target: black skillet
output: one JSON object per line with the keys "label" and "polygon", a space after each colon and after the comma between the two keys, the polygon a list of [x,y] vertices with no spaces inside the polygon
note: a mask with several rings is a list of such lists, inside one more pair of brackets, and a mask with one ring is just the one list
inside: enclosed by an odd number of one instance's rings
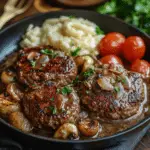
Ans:
{"label": "black skillet", "polygon": [[[6,28],[0,32],[0,61],[1,61],[9,54],[13,52],[19,48],[19,40],[20,42],[22,36],[25,32],[29,24],[40,25],[42,24],[44,20],[49,18],[58,17],[64,15],[68,16],[69,15],[74,15],[78,17],[82,17],[86,19],[88,19],[94,22],[101,27],[101,28],[105,33],[112,32],[119,32],[127,36],[133,35],[137,35],[142,37],[144,40],[146,44],[147,49],[145,57],[145,59],[150,61],[149,54],[150,56],[150,37],[144,33],[137,29],[127,24],[120,20],[106,15],[102,15],[95,12],[79,10],[64,10],[66,11],[53,12],[42,14],[37,15],[27,18],[24,19]],[[127,139],[132,133],[137,131],[138,130],[147,123],[150,119],[150,117],[147,117],[136,125],[128,129],[116,134],[112,136],[101,138],[86,140],[80,140],[76,141],[70,140],[59,140],[51,138],[44,137],[36,135],[24,133],[21,131],[13,127],[4,120],[0,118],[0,122],[3,127],[5,127],[5,131],[10,133],[14,139],[24,144],[29,147],[38,147],[37,149],[41,148],[42,149],[47,149],[43,147],[45,147],[53,149],[65,149],[63,150],[71,149],[75,149],[79,150],[84,149],[89,149],[89,150],[102,148],[117,144],[119,142],[121,142]]]}

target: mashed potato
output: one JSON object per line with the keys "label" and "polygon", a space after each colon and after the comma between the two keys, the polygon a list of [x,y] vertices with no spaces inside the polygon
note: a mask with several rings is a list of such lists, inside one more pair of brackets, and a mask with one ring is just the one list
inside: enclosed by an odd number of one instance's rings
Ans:
{"label": "mashed potato", "polygon": [[78,55],[84,55],[88,54],[97,55],[98,53],[97,49],[97,45],[104,35],[100,33],[100,35],[96,33],[96,29],[97,25],[89,21],[82,18],[75,18],[64,16],[63,16],[59,18],[48,19],[43,23],[42,27],[35,26],[35,28],[33,25],[29,25],[27,31],[23,37],[23,39],[20,44],[22,48],[27,47],[31,47],[43,45],[50,45],[67,53],[67,54],[71,54],[72,51],[73,53],[76,49],[80,49]]}

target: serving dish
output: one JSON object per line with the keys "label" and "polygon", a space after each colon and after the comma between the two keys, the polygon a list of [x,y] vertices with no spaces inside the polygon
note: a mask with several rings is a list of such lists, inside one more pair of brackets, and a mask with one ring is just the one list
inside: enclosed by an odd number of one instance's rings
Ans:
{"label": "serving dish", "polygon": [[[65,10],[67,11],[54,12],[33,16],[25,19],[8,27],[0,32],[0,39],[1,43],[0,48],[0,61],[2,61],[5,57],[19,48],[18,44],[21,39],[21,38],[29,24],[40,25],[42,24],[45,19],[50,18],[58,17],[64,15],[64,16],[73,15],[78,17],[82,17],[89,20],[94,22],[101,27],[101,29],[105,31],[105,33],[114,32],[119,32],[127,36],[133,35],[137,35],[142,37],[144,40],[147,47],[147,51],[144,59],[149,60],[148,56],[150,47],[150,37],[144,33],[143,33],[139,30],[129,25],[118,19],[105,15],[101,15],[95,12],[86,11],[80,10]],[[102,138],[87,140],[72,141],[72,140],[68,141],[58,140],[50,138],[43,137],[31,134],[26,134],[15,128],[2,119],[0,119],[0,122],[8,129],[11,134],[12,132],[13,137],[17,139],[25,144],[26,143],[32,147],[47,146],[45,147],[50,146],[50,147],[54,146],[56,149],[62,147],[65,149],[92,149],[108,147],[124,140],[126,136],[128,136],[137,130],[146,123],[150,120],[149,116],[136,125],[128,129],[116,134],[112,136]]]}

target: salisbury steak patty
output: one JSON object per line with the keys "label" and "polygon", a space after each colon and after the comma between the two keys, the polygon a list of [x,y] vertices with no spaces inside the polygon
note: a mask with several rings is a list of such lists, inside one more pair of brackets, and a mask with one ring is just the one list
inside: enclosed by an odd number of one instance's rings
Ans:
{"label": "salisbury steak patty", "polygon": [[88,71],[82,74],[82,78],[84,78],[84,82],[81,84],[79,92],[83,104],[89,109],[97,115],[100,119],[105,120],[115,120],[126,119],[139,113],[142,111],[142,107],[146,100],[145,84],[144,83],[141,74],[125,70],[124,68],[118,65],[119,66],[109,65],[102,65],[101,68],[97,68],[90,77]]}
{"label": "salisbury steak patty", "polygon": [[65,85],[71,82],[76,76],[77,72],[77,68],[75,63],[72,57],[66,55],[62,52],[60,51],[54,50],[49,46],[45,46],[47,47],[40,47],[30,48],[24,49],[20,51],[20,56],[19,60],[17,64],[18,76],[19,79],[22,83],[27,85],[31,87],[29,88],[34,88],[41,85],[42,84],[49,80],[53,81],[54,79],[57,83],[57,85]]}
{"label": "salisbury steak patty", "polygon": [[23,102],[24,111],[26,115],[30,120],[33,124],[34,126],[41,127],[50,127],[54,129],[58,127],[62,124],[68,122],[72,122],[73,124],[77,120],[80,109],[79,103],[79,99],[73,88],[69,87],[66,87],[66,86],[59,89],[57,89],[53,82],[51,85],[42,87],[41,89],[33,90],[32,92],[28,92],[24,97]]}

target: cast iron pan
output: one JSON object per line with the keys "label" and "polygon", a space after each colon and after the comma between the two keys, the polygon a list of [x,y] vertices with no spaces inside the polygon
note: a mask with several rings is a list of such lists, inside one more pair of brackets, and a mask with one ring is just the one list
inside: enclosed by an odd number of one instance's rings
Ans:
{"label": "cast iron pan", "polygon": [[[79,10],[64,10],[66,11],[52,12],[44,14],[40,14],[27,18],[24,19],[6,28],[0,32],[0,61],[2,61],[6,56],[20,48],[19,47],[19,40],[20,42],[22,36],[25,32],[29,24],[40,25],[42,24],[45,19],[57,17],[64,15],[74,15],[78,17],[82,17],[86,19],[88,19],[94,22],[101,27],[101,29],[105,31],[105,33],[112,32],[119,32],[127,36],[133,35],[137,35],[142,37],[143,38],[145,42],[147,47],[147,51],[145,57],[146,60],[150,61],[150,37],[144,33],[137,29],[129,25],[118,19],[111,17],[107,15],[102,15],[95,12]],[[45,147],[49,148],[47,147],[58,149],[66,149],[64,150],[70,149],[79,150],[84,149],[89,150],[102,148],[111,146],[123,141],[127,139],[132,133],[137,131],[138,130],[147,123],[150,119],[150,117],[147,117],[136,125],[128,129],[116,134],[112,136],[101,138],[94,139],[81,141],[82,140],[76,141],[71,140],[67,141],[59,140],[50,138],[42,137],[37,135],[29,134],[24,133],[8,124],[7,122],[0,118],[0,123],[5,127],[5,131],[10,133],[15,140],[17,140],[25,145],[29,147],[37,147],[43,149]]]}

